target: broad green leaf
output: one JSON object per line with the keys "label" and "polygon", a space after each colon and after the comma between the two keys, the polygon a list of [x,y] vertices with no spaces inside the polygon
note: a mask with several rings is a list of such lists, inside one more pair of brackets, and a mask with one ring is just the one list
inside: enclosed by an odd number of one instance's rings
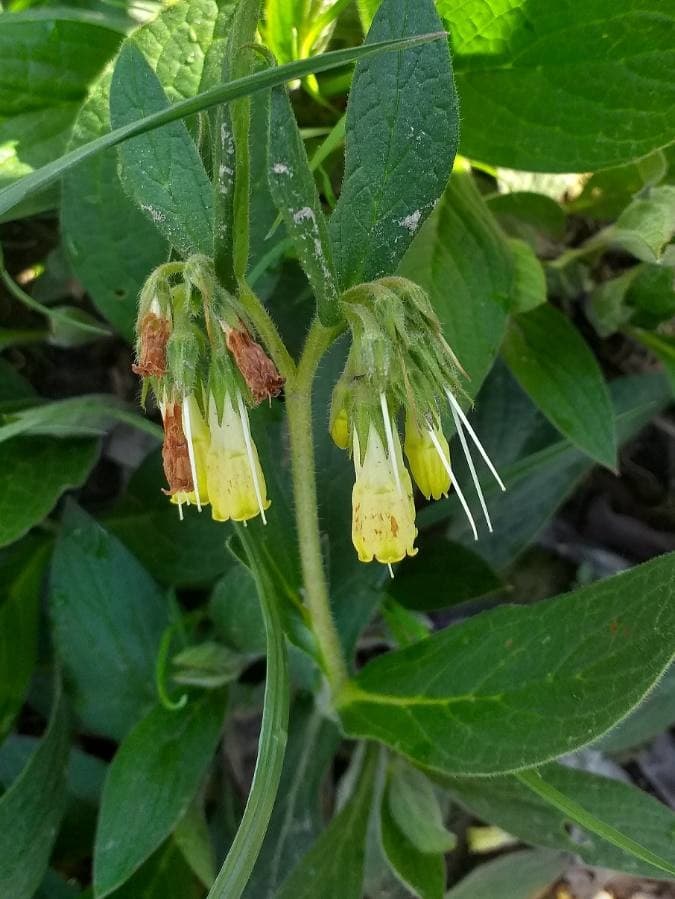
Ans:
{"label": "broad green leaf", "polygon": [[35,392],[31,385],[5,359],[0,358],[0,414],[10,412],[15,407],[24,405],[34,400]]}
{"label": "broad green leaf", "polygon": [[289,738],[277,800],[254,872],[244,894],[245,899],[275,899],[279,887],[317,838],[322,826],[321,803],[321,785],[339,742],[339,734],[334,724],[322,716],[309,700],[300,698],[291,709]]}
{"label": "broad green leaf", "polygon": [[[172,122],[160,132],[151,131],[127,141],[119,148],[120,172],[123,187],[176,250],[185,257],[198,252],[208,255],[213,253],[213,191],[196,146],[183,122]],[[110,113],[113,128],[121,128],[149,115],[169,108],[169,102],[159,82],[140,50],[132,44],[127,44],[121,52],[116,64],[110,88]]]}
{"label": "broad green leaf", "polygon": [[[89,160],[67,175],[63,184],[62,226],[68,251],[77,274],[98,308],[128,340],[132,340],[136,313],[136,301],[141,285],[151,270],[168,258],[168,246],[154,225],[122,189],[117,172],[117,153],[109,151]],[[182,0],[162,10],[156,18],[134,32],[128,40],[141,50],[172,101],[194,96],[199,90],[217,84],[221,71],[225,30],[231,13],[224,3],[219,4],[212,0]],[[79,146],[110,131],[109,94],[112,71],[110,67],[93,87],[75,122],[71,147]]]}
{"label": "broad green leaf", "polygon": [[0,575],[2,579],[4,597],[0,605],[0,743],[8,733],[23,703],[37,657],[39,612],[41,588],[48,556],[47,548],[39,543],[31,541],[17,547],[16,551],[0,563]]}
{"label": "broad green leaf", "polygon": [[318,894],[325,899],[362,899],[366,835],[373,797],[373,782],[376,757],[372,750],[365,759],[356,789],[349,800],[303,857],[277,893],[277,899],[314,899]]}
{"label": "broad green leaf", "polygon": [[469,174],[455,171],[437,208],[414,241],[401,266],[401,273],[422,286],[427,292],[443,326],[444,335],[470,378],[466,389],[472,396],[476,395],[497,354],[506,326],[506,312],[512,288],[513,266],[511,254],[505,239],[481,197]]}
{"label": "broad green leaf", "polygon": [[[339,278],[343,288],[393,273],[411,241],[443,191],[451,171],[458,140],[458,113],[449,52],[445,39],[425,46],[364,61],[356,65],[346,115],[345,173],[341,193],[330,221]],[[432,0],[384,0],[375,16],[365,44],[442,29]]]}
{"label": "broad green leaf", "polygon": [[652,188],[647,197],[635,199],[622,213],[615,224],[608,231],[609,238],[613,244],[625,250],[644,262],[659,263],[666,246],[672,239],[675,232],[675,186],[665,185]]}
{"label": "broad green leaf", "polygon": [[512,312],[515,314],[527,312],[545,303],[547,298],[546,276],[542,264],[529,244],[518,238],[510,238],[509,245],[514,259],[514,277],[512,291]]}
{"label": "broad green leaf", "polygon": [[666,175],[668,168],[667,158],[661,150],[657,150],[647,156],[627,164],[597,171],[585,182],[581,194],[565,205],[570,212],[591,216],[596,219],[616,219],[632,199],[646,187],[660,183]]}
{"label": "broad green leaf", "polygon": [[552,306],[545,305],[515,317],[510,323],[502,351],[510,370],[533,401],[560,432],[595,460],[610,468],[616,468],[617,456],[616,437],[609,394],[599,366],[593,354],[579,333],[564,315]]}
{"label": "broad green leaf", "polygon": [[321,321],[326,325],[334,325],[339,316],[337,280],[333,263],[333,252],[327,226],[314,179],[286,89],[280,86],[272,91],[270,122],[269,169],[268,176],[272,196],[283,217],[287,230],[293,241],[300,261],[314,292]]}
{"label": "broad green leaf", "polygon": [[80,106],[86,97],[89,85],[115,52],[122,38],[119,30],[112,28],[95,16],[84,16],[68,10],[44,10],[0,16],[0,56],[3,62],[0,77],[0,185],[4,185],[57,157],[65,149],[70,129]]}
{"label": "broad green leaf", "polygon": [[669,112],[675,101],[675,89],[669,76],[675,45],[675,13],[659,0],[624,0],[620,17],[608,0],[592,0],[575,9],[541,0],[438,0],[438,8],[451,33],[458,92],[462,103],[462,152],[468,157],[511,168],[544,172],[583,172],[631,161],[671,142],[674,135]]}
{"label": "broad green leaf", "polygon": [[208,585],[233,563],[225,549],[226,525],[212,521],[208,507],[200,514],[195,508],[185,509],[184,521],[180,521],[176,508],[161,491],[166,482],[162,467],[160,450],[150,454],[131,478],[127,490],[105,520],[105,524],[139,560],[156,580],[163,584],[178,587]]}
{"label": "broad green leaf", "polygon": [[[532,845],[574,853],[589,865],[608,868],[640,876],[664,878],[664,871],[637,859],[583,828],[570,829],[568,817],[542,800],[514,777],[510,776],[485,780],[457,778],[444,782],[453,797],[476,816],[495,824]],[[542,775],[561,792],[583,806],[593,815],[661,857],[672,861],[675,813],[647,794],[630,785],[564,766],[551,764],[542,769]]]}
{"label": "broad green leaf", "polygon": [[325,53],[276,68],[265,69],[252,75],[205,90],[196,96],[176,103],[171,107],[139,119],[72,150],[6,188],[0,190],[0,216],[55,182],[71,169],[94,156],[129,139],[222,103],[227,103],[242,96],[246,96],[308,74],[328,71],[367,56],[391,50],[401,50],[438,40],[441,35],[435,33],[382,42]]}
{"label": "broad green leaf", "polygon": [[632,323],[640,328],[655,329],[660,325],[669,322],[675,315],[675,275],[672,269],[664,265],[643,264],[637,267],[637,274],[630,284],[626,295],[626,299],[633,312]]}
{"label": "broad green leaf", "polygon": [[422,899],[443,899],[445,883],[445,864],[442,854],[421,852],[400,829],[392,814],[387,802],[383,801],[380,810],[380,825],[382,848],[387,860],[397,877],[413,895]]}
{"label": "broad green leaf", "polygon": [[627,303],[627,294],[632,282],[639,272],[639,266],[635,266],[615,277],[609,279],[597,285],[590,294],[587,314],[594,327],[601,337],[607,337],[616,332],[630,321],[633,311]]}
{"label": "broad green leaf", "polygon": [[120,739],[154,704],[154,675],[156,654],[162,634],[168,623],[167,605],[160,590],[134,557],[111,535],[81,510],[71,505],[67,510],[52,562],[51,605],[54,639],[73,698],[75,708],[88,731]]}
{"label": "broad green leaf", "polygon": [[675,721],[675,666],[671,666],[653,690],[637,708],[623,721],[600,739],[594,746],[604,752],[618,753],[645,744],[669,728]]}
{"label": "broad green leaf", "polygon": [[502,581],[480,557],[470,550],[443,537],[432,535],[427,539],[421,538],[419,555],[405,561],[397,570],[395,579],[387,587],[387,593],[407,608],[423,611],[429,611],[452,606],[493,593],[503,587]]}
{"label": "broad green leaf", "polygon": [[560,854],[539,850],[526,850],[508,854],[482,864],[468,875],[457,885],[447,893],[445,899],[493,899],[498,896],[502,899],[540,899],[547,891],[550,886],[562,876],[569,864],[568,858]]}
{"label": "broad green leaf", "polygon": [[66,490],[82,485],[96,463],[99,453],[99,445],[97,440],[71,439],[62,440],[51,437],[22,436],[0,443],[0,546],[4,546],[17,540],[46,517]]}
{"label": "broad green leaf", "polygon": [[242,564],[235,564],[215,586],[209,602],[209,613],[218,634],[228,645],[242,653],[257,655],[265,654],[265,637],[264,624],[253,578],[248,569]]}
{"label": "broad green leaf", "polygon": [[302,27],[306,18],[306,3],[302,0],[266,0],[264,8],[265,14],[265,36],[266,42],[278,61],[284,63],[298,58],[300,50],[298,41]]}
{"label": "broad green leaf", "polygon": [[190,867],[207,889],[212,885],[216,875],[214,853],[209,827],[205,814],[202,800],[198,795],[190,805],[187,811],[178,823],[173,834],[173,839]]}
{"label": "broad green leaf", "polygon": [[387,806],[392,821],[413,847],[423,854],[443,854],[453,849],[457,843],[455,835],[447,830],[443,823],[443,815],[433,788],[427,777],[398,758],[392,765],[388,780],[384,802]]}
{"label": "broad green leaf", "polygon": [[567,595],[526,607],[507,607],[484,613],[407,648],[387,654],[368,664],[337,698],[340,717],[348,735],[379,740],[420,765],[446,773],[489,775],[537,765],[591,742],[627,715],[656,683],[671,660],[675,643],[672,571],[674,558],[671,554]]}
{"label": "broad green leaf", "polygon": [[109,768],[104,787],[94,853],[94,886],[98,899],[109,895],[126,881],[171,833],[188,809],[203,779],[216,747],[222,727],[225,706],[223,693],[208,691],[199,697],[192,698],[182,710],[170,711],[158,706],[135,726],[122,743]]}
{"label": "broad green leaf", "polygon": [[663,365],[665,373],[671,386],[671,391],[675,396],[675,338],[669,335],[650,332],[640,329],[633,329],[631,333],[645,346],[654,353]]}
{"label": "broad green leaf", "polygon": [[565,234],[566,222],[565,211],[555,200],[545,194],[522,190],[497,194],[486,198],[487,205],[507,233],[525,240],[536,249],[541,245],[542,236],[550,240],[561,241]]}
{"label": "broad green leaf", "polygon": [[57,685],[51,719],[47,730],[38,747],[20,774],[0,800],[0,895],[17,899],[32,899],[45,873],[66,801],[66,765],[68,754],[68,729],[66,713],[60,689]]}
{"label": "broad green leaf", "polygon": [[[528,421],[507,398],[505,394],[496,393],[491,404],[492,412],[483,416],[479,400],[476,425],[479,434],[484,435],[488,452],[495,461],[508,487],[504,494],[491,484],[484,485],[494,528],[493,534],[482,534],[479,543],[475,542],[459,504],[455,504],[452,523],[447,535],[473,549],[498,570],[502,570],[526,548],[593,467],[592,460],[567,441],[555,441],[555,432],[547,427],[542,441],[541,420]],[[621,444],[632,438],[663,408],[670,398],[665,379],[653,375],[620,378],[610,384],[617,434]],[[501,455],[511,445],[515,453]],[[442,507],[430,508],[432,512],[443,512]],[[431,517],[424,517],[425,523],[431,523]],[[527,398],[518,391],[526,402]]]}
{"label": "broad green leaf", "polygon": [[185,860],[179,847],[174,839],[169,839],[152,856],[125,884],[110,895],[112,899],[182,899],[202,899],[204,892],[202,885]]}

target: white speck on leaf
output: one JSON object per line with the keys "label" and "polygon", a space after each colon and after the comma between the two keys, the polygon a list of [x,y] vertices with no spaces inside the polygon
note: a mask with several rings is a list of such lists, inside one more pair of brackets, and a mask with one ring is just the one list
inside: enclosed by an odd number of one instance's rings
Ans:
{"label": "white speck on leaf", "polygon": [[273,174],[281,174],[290,175],[290,171],[289,166],[282,162],[275,162],[272,167]]}
{"label": "white speck on leaf", "polygon": [[418,209],[398,222],[400,226],[406,228],[410,233],[414,233],[418,228],[422,215],[421,210]]}
{"label": "white speck on leaf", "polygon": [[310,207],[303,207],[294,213],[293,216],[295,223],[299,223],[303,221],[311,221],[315,223],[315,215],[313,211]]}
{"label": "white speck on leaf", "polygon": [[163,213],[159,210],[152,206],[148,204],[143,204],[141,208],[151,217],[154,222],[159,223],[164,221],[165,217]]}

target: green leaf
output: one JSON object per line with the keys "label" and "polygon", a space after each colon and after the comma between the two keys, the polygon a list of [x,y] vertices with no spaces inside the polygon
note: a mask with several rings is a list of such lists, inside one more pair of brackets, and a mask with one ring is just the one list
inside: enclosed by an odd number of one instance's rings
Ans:
{"label": "green leaf", "polygon": [[413,558],[407,559],[397,570],[395,579],[387,587],[387,593],[407,608],[423,611],[430,611],[449,607],[493,593],[503,587],[502,581],[482,559],[472,551],[441,536],[433,535],[421,543],[421,552]]}
{"label": "green leaf", "polygon": [[[345,172],[340,197],[329,223],[336,251],[338,274],[343,288],[393,273],[410,242],[446,187],[458,143],[458,113],[449,52],[445,39],[425,46],[364,61],[356,65],[347,107]],[[440,31],[441,25],[432,0],[384,0],[375,16],[365,45],[415,34]]]}
{"label": "green leaf", "polygon": [[0,16],[0,57],[3,61],[0,77],[0,145],[4,149],[0,158],[0,185],[5,185],[55,158],[65,150],[69,132],[79,107],[86,97],[89,85],[117,49],[122,37],[118,30],[110,28],[95,16],[85,16],[69,10],[44,10]]}
{"label": "green leaf", "polygon": [[200,515],[194,507],[185,511],[184,521],[180,521],[176,508],[160,490],[165,484],[160,449],[149,455],[131,478],[126,492],[105,520],[106,527],[121,540],[159,583],[176,587],[192,587],[210,584],[233,563],[224,549],[227,528],[221,523],[214,522],[207,508]]}
{"label": "green leaf", "polygon": [[675,282],[672,269],[664,265],[643,264],[638,266],[636,275],[629,285],[626,296],[627,302],[633,311],[632,323],[642,328],[655,329],[661,324],[667,322],[675,316]]}
{"label": "green leaf", "polygon": [[[502,570],[526,548],[593,467],[592,461],[567,441],[555,441],[555,433],[548,427],[542,444],[541,419],[529,421],[514,403],[511,390],[506,394],[496,391],[490,404],[492,412],[481,416],[481,399],[478,404],[477,431],[484,436],[487,451],[498,467],[508,486],[507,493],[500,493],[491,483],[484,486],[494,528],[493,534],[485,534],[476,545],[459,503],[455,504],[453,519],[448,535],[472,548],[498,570]],[[614,407],[615,422],[620,444],[624,443],[640,431],[668,403],[669,395],[664,379],[657,375],[644,375],[617,379],[609,385]],[[530,409],[535,410],[519,388],[517,393]],[[503,453],[511,446],[512,452]]]}
{"label": "green leaf", "polygon": [[168,623],[167,605],[161,592],[147,573],[119,542],[76,506],[69,506],[64,517],[63,528],[56,545],[52,564],[51,599],[54,639],[74,700],[75,708],[88,731],[120,739],[154,704],[155,658],[161,637]]}
{"label": "green leaf", "polygon": [[382,848],[389,864],[398,878],[413,895],[422,899],[443,899],[445,883],[445,866],[442,854],[421,852],[399,828],[386,801],[382,801],[380,812],[380,825]]}
{"label": "green leaf", "polygon": [[526,850],[508,854],[482,864],[470,873],[456,886],[447,893],[445,899],[493,899],[497,895],[502,899],[538,899],[545,894],[548,888],[563,875],[569,864],[568,859],[562,855],[540,850]]}
{"label": "green leaf", "polygon": [[675,338],[669,335],[654,333],[638,329],[632,329],[631,333],[645,346],[652,351],[663,364],[666,375],[671,386],[671,392],[675,396]]}
{"label": "green leaf", "polygon": [[506,326],[506,312],[512,285],[513,261],[507,243],[468,173],[455,172],[438,206],[413,243],[401,266],[401,273],[422,286],[427,292],[442,324],[444,334],[470,379],[466,389],[472,396],[476,395],[497,354]]}
{"label": "green leaf", "polygon": [[516,314],[526,312],[546,303],[547,295],[546,277],[543,266],[529,244],[519,238],[510,238],[509,243],[513,256],[514,264],[514,278],[512,290],[512,312]]}
{"label": "green leaf", "polygon": [[537,765],[591,742],[628,714],[658,680],[671,659],[675,635],[672,571],[674,556],[665,556],[625,573],[531,607],[501,608],[478,616],[409,647],[385,655],[368,664],[338,697],[339,714],[348,735],[377,739],[421,765],[446,773],[489,775]]}
{"label": "green leaf", "polygon": [[19,546],[7,561],[3,558],[0,567],[5,596],[0,605],[0,744],[10,730],[24,700],[37,657],[39,612],[41,588],[48,556],[47,548],[33,540]]}
{"label": "green leaf", "polygon": [[653,690],[637,708],[615,728],[601,738],[594,746],[604,752],[617,753],[645,744],[669,728],[675,721],[675,666],[671,666]]}
{"label": "green leaf", "polygon": [[[126,191],[154,223],[160,232],[178,252],[186,257],[197,252],[212,256],[213,248],[213,190],[196,147],[184,122],[172,122],[160,132],[150,131],[124,143],[119,150],[121,180]],[[148,115],[168,109],[169,103],[159,81],[146,61],[141,51],[132,44],[126,44],[116,63],[110,89],[110,114],[113,128],[122,128]]]}
{"label": "green leaf", "polygon": [[318,894],[325,899],[362,899],[366,835],[373,797],[373,785],[376,755],[372,749],[366,756],[356,789],[347,803],[335,817],[295,868],[278,892],[277,899],[314,899]]}
{"label": "green leaf", "polygon": [[[641,876],[663,878],[663,871],[625,852],[583,827],[570,829],[570,817],[550,805],[520,782],[515,776],[484,780],[457,778],[444,782],[453,797],[474,814],[499,826],[528,843],[576,854],[587,864]],[[665,859],[673,859],[672,843],[675,813],[647,794],[630,785],[560,765],[548,765],[540,771],[549,784],[584,807],[594,816]]]}
{"label": "green leaf", "polygon": [[625,0],[620,13],[606,0],[591,0],[575,10],[540,0],[439,0],[438,9],[451,31],[458,91],[462,104],[462,148],[465,155],[488,163],[530,171],[553,172],[589,172],[640,157],[673,141],[673,128],[668,113],[675,101],[674,87],[667,75],[673,62],[675,16],[660,0]]}
{"label": "green leaf", "polygon": [[565,211],[555,200],[545,194],[522,190],[496,194],[486,198],[487,205],[507,233],[525,240],[536,249],[540,243],[542,234],[551,240],[560,241],[564,237],[566,226]]}
{"label": "green leaf", "polygon": [[399,50],[440,39],[440,35],[436,33],[398,40],[385,41],[360,47],[334,51],[276,68],[267,69],[241,79],[214,87],[195,96],[176,103],[171,107],[157,112],[101,136],[49,163],[4,189],[0,190],[0,216],[25,200],[56,181],[75,166],[96,155],[129,139],[222,103],[283,83],[297,77],[338,68],[359,58],[394,49]]}
{"label": "green leaf", "polygon": [[625,250],[644,262],[655,263],[660,261],[666,245],[671,241],[675,232],[675,186],[666,185],[650,189],[648,197],[635,199],[622,213],[614,226],[608,229],[608,236],[613,244]]}
{"label": "green leaf", "polygon": [[112,899],[186,899],[202,899],[204,892],[201,884],[188,865],[179,847],[174,839],[169,839],[125,884],[111,895]]}
{"label": "green leaf", "polygon": [[178,823],[174,831],[173,838],[188,864],[203,884],[209,889],[216,877],[214,853],[209,829],[201,799],[198,795],[190,805],[186,813]]}
{"label": "green leaf", "polygon": [[291,709],[289,740],[277,800],[254,872],[244,894],[245,899],[274,899],[282,883],[317,838],[322,825],[320,788],[339,743],[339,734],[335,725],[321,715],[310,700],[299,698]]}
{"label": "green leaf", "polygon": [[247,662],[246,658],[223,645],[213,641],[206,641],[181,650],[171,659],[174,667],[173,678],[177,683],[212,689],[223,686],[239,677]]}
{"label": "green leaf", "polygon": [[81,486],[85,481],[97,460],[99,453],[99,441],[85,440],[61,440],[50,437],[20,437],[0,443],[0,546],[4,546],[17,540],[46,517],[66,490]]}
{"label": "green leaf", "polygon": [[[157,707],[135,726],[122,743],[109,768],[104,787],[94,853],[94,886],[97,899],[107,896],[124,883],[167,838],[187,811],[204,777],[220,736],[224,714],[223,693],[210,691],[197,698],[192,698],[180,712]],[[151,816],[145,812],[152,808]]]}
{"label": "green leaf", "polygon": [[337,280],[333,263],[333,250],[315,182],[292,108],[285,87],[273,89],[271,103],[269,161],[268,179],[273,199],[281,213],[289,234],[293,240],[300,261],[314,292],[321,321],[326,325],[334,325],[339,316]]}
{"label": "green leaf", "polygon": [[57,686],[51,720],[43,738],[21,773],[0,800],[0,895],[17,899],[31,899],[40,883],[46,870],[66,801],[66,766],[69,745],[67,719],[60,688]]}
{"label": "green leaf", "polygon": [[[133,338],[138,293],[147,274],[169,257],[167,244],[154,225],[122,189],[117,172],[117,153],[112,150],[92,158],[69,173],[63,181],[62,226],[69,255],[77,275],[98,308],[130,342]],[[223,3],[218,4],[212,0],[182,0],[159,12],[158,16],[134,32],[128,40],[140,49],[158,77],[171,100],[193,97],[199,90],[216,84],[221,71],[224,39],[222,33],[230,14]],[[110,131],[109,94],[112,72],[110,67],[92,87],[75,123],[71,149]]]}
{"label": "green leaf", "polygon": [[242,653],[257,655],[263,655],[265,651],[265,629],[254,581],[250,572],[243,564],[235,564],[215,586],[209,604],[209,613],[218,634],[228,645]]}
{"label": "green leaf", "polygon": [[668,163],[666,156],[661,150],[657,150],[647,156],[627,164],[597,171],[585,182],[581,194],[565,206],[571,212],[590,216],[596,219],[616,219],[632,199],[646,187],[659,183],[667,173]]}
{"label": "green leaf", "polygon": [[416,850],[424,854],[443,854],[455,848],[457,841],[455,835],[447,830],[443,823],[443,815],[433,788],[427,777],[398,758],[392,765],[388,780],[385,801],[393,823],[412,845]]}
{"label": "green leaf", "polygon": [[520,315],[511,321],[502,351],[510,370],[533,401],[560,432],[583,451],[600,463],[612,469],[617,465],[616,437],[609,394],[599,366],[593,354],[579,333],[564,315],[552,306],[545,305]]}
{"label": "green leaf", "polygon": [[30,383],[26,380],[4,359],[0,357],[0,412],[5,413],[11,411],[13,407],[24,405],[35,398],[36,394]]}

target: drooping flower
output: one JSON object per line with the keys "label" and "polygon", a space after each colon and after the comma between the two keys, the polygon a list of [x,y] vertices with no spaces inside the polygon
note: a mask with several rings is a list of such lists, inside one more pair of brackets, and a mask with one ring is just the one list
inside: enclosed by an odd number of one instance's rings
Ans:
{"label": "drooping flower", "polygon": [[191,493],[194,488],[188,443],[183,430],[182,419],[182,408],[180,402],[172,401],[162,407],[162,414],[164,430],[164,440],[162,450],[163,465],[169,488],[162,491],[167,495],[171,496]]}
{"label": "drooping flower", "polygon": [[248,415],[240,393],[236,392],[235,405],[229,392],[224,396],[222,418],[218,412],[215,400],[211,395],[209,402],[209,419],[210,443],[206,459],[207,490],[211,506],[213,519],[219,521],[246,521],[260,515],[266,524],[265,511],[270,505],[267,495],[266,484],[256,448],[250,433]]}
{"label": "drooping flower", "polygon": [[362,461],[358,435],[354,433],[354,460],[356,479],[352,495],[352,539],[360,560],[364,562],[377,561],[390,565],[417,553],[414,544],[417,533],[415,526],[415,510],[410,477],[403,464],[400,442],[397,432],[393,431],[393,452],[385,447],[375,424],[371,423],[367,438],[365,453]]}
{"label": "drooping flower", "polygon": [[243,328],[229,328],[226,332],[226,343],[251,393],[256,404],[279,395],[282,389],[284,381],[273,362],[267,355],[259,344],[253,340],[250,334]]}
{"label": "drooping flower", "polygon": [[[414,482],[427,500],[431,499],[438,500],[448,495],[452,482],[448,470],[450,459],[448,442],[439,426],[423,429],[419,427],[413,414],[408,411],[406,415],[404,449]],[[435,440],[431,437],[430,430],[434,433]],[[437,446],[441,447],[441,453],[438,452]]]}
{"label": "drooping flower", "polygon": [[132,365],[132,370],[135,374],[145,377],[160,377],[166,374],[167,367],[166,356],[166,350],[171,331],[170,322],[164,317],[154,311],[149,311],[143,317],[140,323],[138,333],[138,361]]}
{"label": "drooping flower", "polygon": [[184,398],[182,406],[182,424],[187,446],[193,485],[193,491],[180,491],[173,494],[171,502],[180,506],[183,504],[194,505],[201,511],[201,507],[209,503],[207,479],[207,456],[210,440],[210,433],[194,394],[191,394]]}

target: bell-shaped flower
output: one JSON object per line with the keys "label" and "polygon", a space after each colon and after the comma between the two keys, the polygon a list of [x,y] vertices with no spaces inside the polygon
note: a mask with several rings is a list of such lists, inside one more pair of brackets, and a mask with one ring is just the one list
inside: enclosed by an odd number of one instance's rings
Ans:
{"label": "bell-shaped flower", "polygon": [[398,433],[390,429],[387,435],[391,450],[385,447],[375,425],[370,424],[365,453],[362,463],[358,437],[356,432],[354,438],[354,459],[356,478],[352,496],[353,515],[352,538],[360,560],[367,563],[375,559],[385,565],[401,561],[407,555],[412,556],[416,554],[414,543],[417,533],[415,526],[415,510],[410,476],[404,466]]}
{"label": "bell-shaped flower", "polygon": [[251,436],[248,415],[240,393],[233,399],[229,393],[225,394],[222,418],[218,413],[215,400],[212,396],[209,402],[209,419],[210,443],[206,458],[206,474],[208,495],[211,505],[213,519],[219,521],[246,521],[260,515],[266,524],[265,511],[270,505],[267,495],[266,484],[255,445]]}
{"label": "bell-shaped flower", "polygon": [[184,504],[197,506],[200,511],[202,506],[209,504],[207,478],[207,457],[210,441],[210,433],[194,394],[189,394],[184,400],[182,407],[182,425],[187,445],[188,455],[191,471],[193,487],[192,491],[180,491],[173,494],[170,502],[180,505]]}

